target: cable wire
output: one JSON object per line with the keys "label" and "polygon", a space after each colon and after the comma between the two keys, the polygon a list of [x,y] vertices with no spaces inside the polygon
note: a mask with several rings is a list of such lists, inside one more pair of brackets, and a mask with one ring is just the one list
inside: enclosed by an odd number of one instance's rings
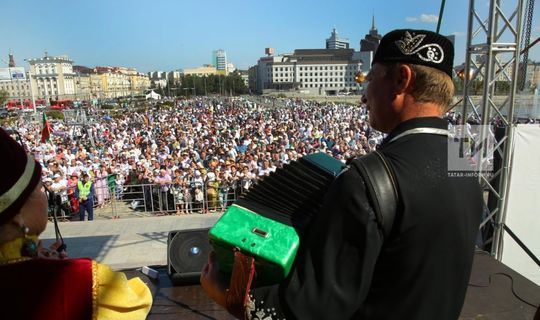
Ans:
{"label": "cable wire", "polygon": [[488,281],[487,285],[474,284],[474,283],[469,282],[468,286],[481,288],[485,288],[490,286],[492,281],[492,277],[497,275],[501,275],[506,277],[510,279],[511,283],[511,291],[514,296],[519,300],[524,303],[534,308],[538,308],[540,306],[527,301],[519,296],[516,292],[514,288],[514,280],[512,276],[506,273],[502,272],[496,272],[498,273],[493,273],[489,275]]}

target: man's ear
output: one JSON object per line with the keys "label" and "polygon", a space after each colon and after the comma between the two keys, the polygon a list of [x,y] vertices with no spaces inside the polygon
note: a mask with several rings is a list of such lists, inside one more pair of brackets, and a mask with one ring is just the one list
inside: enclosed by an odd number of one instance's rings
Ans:
{"label": "man's ear", "polygon": [[396,85],[396,93],[399,94],[405,93],[409,91],[410,91],[414,82],[414,73],[412,69],[409,65],[404,64],[400,64],[397,70]]}

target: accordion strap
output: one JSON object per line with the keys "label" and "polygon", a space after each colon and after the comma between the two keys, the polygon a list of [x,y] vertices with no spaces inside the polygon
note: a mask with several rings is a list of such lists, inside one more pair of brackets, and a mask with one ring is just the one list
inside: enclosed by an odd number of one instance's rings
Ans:
{"label": "accordion strap", "polygon": [[368,190],[368,194],[372,202],[373,206],[379,226],[383,232],[385,238],[388,238],[391,232],[399,201],[396,182],[390,166],[382,153],[375,151],[359,158],[354,159],[351,164],[358,170],[364,179],[366,186]]}
{"label": "accordion strap", "polygon": [[255,271],[254,258],[244,254],[237,250],[234,253],[234,264],[229,287],[226,298],[226,308],[229,313],[240,319],[244,319],[244,311],[248,300],[248,296],[254,276]]}

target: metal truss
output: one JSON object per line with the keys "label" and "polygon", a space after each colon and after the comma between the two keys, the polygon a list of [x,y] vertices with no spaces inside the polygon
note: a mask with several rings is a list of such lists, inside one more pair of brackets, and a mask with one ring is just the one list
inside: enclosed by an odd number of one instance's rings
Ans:
{"label": "metal truss", "polygon": [[[503,135],[495,146],[494,157],[500,159],[500,166],[497,166],[490,172],[480,170],[478,173],[479,181],[484,191],[487,211],[481,225],[481,233],[487,236],[487,242],[493,256],[500,260],[502,256],[502,239],[507,203],[509,170],[511,165],[511,150],[514,128],[514,108],[518,78],[518,74],[520,51],[520,40],[522,25],[522,11],[524,0],[512,0],[508,1],[496,0],[491,0],[487,9],[485,1],[470,0],[469,4],[467,41],[464,80],[462,119],[464,125],[471,117],[477,120],[483,125],[480,134],[480,141],[486,141],[491,132],[489,126],[494,125],[504,131]],[[477,87],[482,87],[483,92],[479,100],[471,97]],[[485,154],[480,154],[480,161],[490,161]]]}

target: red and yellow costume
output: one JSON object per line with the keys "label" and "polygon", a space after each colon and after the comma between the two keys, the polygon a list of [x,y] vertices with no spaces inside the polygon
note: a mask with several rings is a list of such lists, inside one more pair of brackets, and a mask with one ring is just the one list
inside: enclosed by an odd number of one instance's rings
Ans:
{"label": "red and yellow costume", "polygon": [[0,300],[0,307],[6,319],[53,319],[57,320],[70,319],[145,319],[152,306],[152,296],[147,286],[138,278],[127,280],[125,274],[113,271],[108,267],[90,259],[83,258],[77,259],[64,259],[24,258],[20,254],[24,239],[19,238],[0,246],[0,282],[4,291],[9,293]]}

